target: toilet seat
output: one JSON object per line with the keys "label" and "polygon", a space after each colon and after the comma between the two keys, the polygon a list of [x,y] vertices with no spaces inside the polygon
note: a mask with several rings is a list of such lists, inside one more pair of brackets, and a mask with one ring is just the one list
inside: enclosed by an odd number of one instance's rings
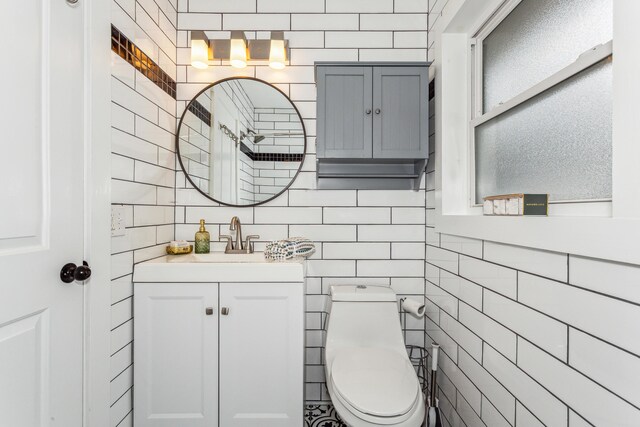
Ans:
{"label": "toilet seat", "polygon": [[330,381],[337,398],[355,415],[365,420],[381,424],[395,424],[410,416],[420,396],[420,386],[414,369],[407,357],[390,350],[377,348],[347,348],[336,355],[331,367]]}

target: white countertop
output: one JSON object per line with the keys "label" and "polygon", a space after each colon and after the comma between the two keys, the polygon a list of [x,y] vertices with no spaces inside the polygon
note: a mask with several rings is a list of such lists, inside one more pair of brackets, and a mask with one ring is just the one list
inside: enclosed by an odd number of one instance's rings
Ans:
{"label": "white countertop", "polygon": [[207,254],[168,255],[134,265],[134,282],[168,282],[172,283],[181,282],[188,283],[211,282],[303,282],[306,274],[306,264],[303,258],[281,262],[277,262],[265,260],[263,252],[259,252],[252,254],[226,254],[218,252]]}

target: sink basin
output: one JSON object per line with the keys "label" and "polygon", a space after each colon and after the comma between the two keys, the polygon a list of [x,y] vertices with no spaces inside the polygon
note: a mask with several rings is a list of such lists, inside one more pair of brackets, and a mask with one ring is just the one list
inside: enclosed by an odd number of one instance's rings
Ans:
{"label": "sink basin", "polygon": [[267,261],[262,251],[251,254],[227,254],[218,252],[206,254],[168,255],[137,264],[134,270],[134,282],[141,282],[206,283],[239,282],[300,282],[305,276],[305,264],[304,259],[298,259],[282,262]]}
{"label": "sink basin", "polygon": [[199,254],[195,254],[167,256],[167,262],[172,263],[264,263],[269,262],[264,257],[264,255],[261,251],[249,254],[233,254],[219,253]]}

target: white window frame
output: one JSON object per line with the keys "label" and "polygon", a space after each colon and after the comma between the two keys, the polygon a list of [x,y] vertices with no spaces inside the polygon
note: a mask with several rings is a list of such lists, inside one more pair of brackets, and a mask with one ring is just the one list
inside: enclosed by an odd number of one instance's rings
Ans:
{"label": "white window frame", "polygon": [[[491,22],[496,25],[518,4],[520,0],[449,0],[431,33],[434,38],[434,70],[436,78],[436,198],[435,225],[438,232],[554,251],[640,264],[640,167],[636,166],[640,155],[640,122],[637,118],[640,93],[640,60],[637,56],[637,31],[633,30],[636,16],[640,16],[640,2],[614,2],[614,40],[584,53],[578,60],[526,91],[483,115],[478,115],[478,99],[473,78],[474,60],[471,50],[471,42],[491,32]],[[486,217],[475,203],[475,178],[472,137],[473,127],[519,104],[574,74],[609,56],[614,54],[613,69],[613,177],[611,201],[581,201],[577,203],[556,203],[550,206],[550,217]]]}
{"label": "white window frame", "polygon": [[[477,127],[507,112],[530,99],[535,97],[596,64],[613,54],[613,40],[594,46],[580,55],[575,61],[510,99],[502,102],[485,113],[483,107],[484,99],[483,76],[483,42],[495,29],[523,0],[507,0],[487,22],[482,23],[480,27],[470,39],[471,61],[472,108],[469,133],[469,153],[471,160],[471,186],[475,191],[476,184],[475,163],[475,136]],[[605,205],[598,206],[598,203],[606,203],[611,202],[611,198],[600,199],[560,200],[550,202],[552,214],[557,214],[570,209],[570,213],[580,215],[610,216],[609,206]],[[470,196],[470,205],[479,208],[483,205],[477,202],[474,191]],[[561,210],[553,205],[564,204]]]}

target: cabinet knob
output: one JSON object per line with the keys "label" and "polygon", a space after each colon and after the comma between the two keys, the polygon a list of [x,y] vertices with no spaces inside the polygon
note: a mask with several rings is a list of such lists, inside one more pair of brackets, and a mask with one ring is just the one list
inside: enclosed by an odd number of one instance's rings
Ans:
{"label": "cabinet knob", "polygon": [[372,111],[371,109],[368,109],[365,111],[367,115],[370,115]]}
{"label": "cabinet knob", "polygon": [[226,316],[227,315],[229,314],[229,308],[227,307],[222,307],[221,310],[221,314]]}
{"label": "cabinet knob", "polygon": [[213,315],[213,308],[211,307],[207,307],[205,310],[205,314],[208,315]]}
{"label": "cabinet knob", "polygon": [[375,114],[379,115],[381,113],[381,109],[377,108],[375,111]]}

